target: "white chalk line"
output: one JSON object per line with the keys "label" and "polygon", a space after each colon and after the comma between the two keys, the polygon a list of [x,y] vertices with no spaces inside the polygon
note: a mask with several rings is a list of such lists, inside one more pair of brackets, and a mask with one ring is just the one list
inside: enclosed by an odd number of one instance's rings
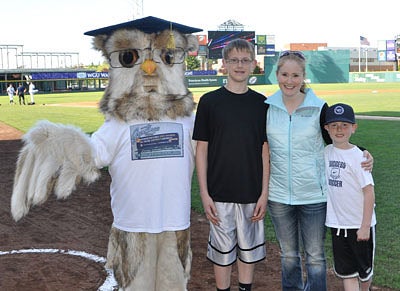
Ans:
{"label": "white chalk line", "polygon": [[[20,249],[22,250],[0,251],[0,255],[6,255],[21,254],[32,253],[49,254],[53,253],[57,254],[61,254],[77,256],[85,258],[95,262],[105,264],[107,260],[103,257],[92,254],[87,253],[83,251],[70,250],[56,249]],[[112,269],[108,269],[104,267],[105,271],[107,272],[107,276],[103,284],[99,287],[98,291],[111,291],[116,289],[114,287],[118,285],[115,279],[114,274]]]}

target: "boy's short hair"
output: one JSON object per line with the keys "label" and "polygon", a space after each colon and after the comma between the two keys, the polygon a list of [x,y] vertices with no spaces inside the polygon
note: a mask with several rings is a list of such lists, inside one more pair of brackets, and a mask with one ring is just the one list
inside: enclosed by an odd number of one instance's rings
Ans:
{"label": "boy's short hair", "polygon": [[346,104],[341,103],[337,103],[337,104],[331,106],[326,110],[325,124],[328,124],[334,122],[346,122],[350,123],[355,124],[355,115],[352,107]]}
{"label": "boy's short hair", "polygon": [[222,52],[222,56],[224,59],[228,59],[230,52],[235,49],[238,51],[245,51],[249,53],[250,53],[252,61],[253,60],[255,59],[255,50],[254,45],[250,42],[244,39],[236,38],[238,39],[234,39],[227,44],[223,49]]}

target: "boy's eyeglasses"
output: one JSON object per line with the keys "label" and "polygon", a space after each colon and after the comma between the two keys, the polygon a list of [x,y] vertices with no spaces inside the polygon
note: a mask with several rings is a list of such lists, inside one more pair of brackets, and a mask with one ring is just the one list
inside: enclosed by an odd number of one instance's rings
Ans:
{"label": "boy's eyeglasses", "polygon": [[252,63],[254,61],[251,59],[246,59],[248,58],[240,59],[234,58],[232,59],[225,59],[226,63],[231,64],[232,64],[236,65],[240,63],[244,65],[248,65]]}
{"label": "boy's eyeglasses", "polygon": [[304,54],[300,51],[296,51],[288,50],[289,51],[284,51],[280,54],[279,59],[286,56],[293,55],[294,55],[300,58],[300,59],[305,60],[305,58]]}

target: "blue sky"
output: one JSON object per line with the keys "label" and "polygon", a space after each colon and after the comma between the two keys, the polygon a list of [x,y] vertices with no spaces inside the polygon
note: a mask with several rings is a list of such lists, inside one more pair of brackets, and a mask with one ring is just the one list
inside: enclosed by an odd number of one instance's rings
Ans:
{"label": "blue sky", "polygon": [[[398,11],[400,11],[400,0],[390,0],[373,2],[362,0],[346,0],[324,1],[319,0],[253,1],[233,0],[229,1],[209,0],[196,1],[174,0],[163,1],[157,0],[143,0],[143,16],[153,16],[195,27],[201,28],[206,32],[210,30],[217,30],[218,25],[230,19],[234,19],[244,25],[245,30],[255,30],[257,34],[275,35],[277,50],[284,49],[285,45],[292,42],[315,42],[326,43],[332,47],[358,47],[360,34],[370,41],[372,47],[376,46],[378,40],[392,39],[400,33],[400,25],[398,21]],[[101,54],[92,49],[91,37],[82,35],[86,31],[139,18],[134,9],[134,0],[71,0],[65,1],[43,0],[15,0],[11,1],[3,1],[1,6],[2,14],[0,18],[1,29],[0,44],[15,44],[24,46],[24,51],[55,52],[78,52],[81,63],[85,64],[102,62]]]}

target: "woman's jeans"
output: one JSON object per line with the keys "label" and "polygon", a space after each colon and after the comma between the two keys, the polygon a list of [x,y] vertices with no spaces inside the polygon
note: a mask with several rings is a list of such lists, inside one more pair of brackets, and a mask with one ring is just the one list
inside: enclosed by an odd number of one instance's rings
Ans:
{"label": "woman's jeans", "polygon": [[[303,205],[290,205],[268,201],[268,210],[274,226],[276,235],[280,245],[281,253],[282,275],[282,290],[287,291],[291,290],[322,291],[327,290],[326,283],[326,262],[324,248],[326,230],[325,226],[326,212],[326,203],[322,203]],[[303,283],[301,250],[303,250],[305,255],[306,279],[305,284]]]}

